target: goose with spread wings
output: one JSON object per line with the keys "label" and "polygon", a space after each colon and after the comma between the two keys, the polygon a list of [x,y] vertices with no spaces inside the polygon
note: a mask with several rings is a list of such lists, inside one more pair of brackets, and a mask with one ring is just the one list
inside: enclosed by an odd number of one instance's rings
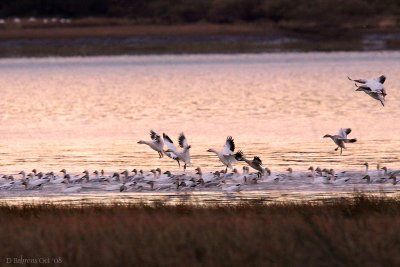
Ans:
{"label": "goose with spread wings", "polygon": [[[373,79],[352,79],[348,77],[349,80],[356,82],[355,85],[357,87],[356,91],[362,91],[369,95],[371,97],[381,102],[382,106],[384,106],[385,101],[385,97],[387,94],[385,89],[383,85],[386,79],[385,75],[381,75],[380,77]],[[362,85],[357,85],[360,84]]]}
{"label": "goose with spread wings", "polygon": [[235,154],[235,159],[239,161],[242,161],[246,162],[249,166],[258,171],[260,176],[263,176],[265,172],[265,170],[263,167],[261,159],[257,156],[254,156],[253,160],[249,160],[245,158],[243,153],[244,152],[240,151]]}
{"label": "goose with spread wings", "polygon": [[235,153],[234,154],[235,147],[234,138],[233,140],[232,136],[228,136],[226,140],[225,144],[221,152],[214,149],[208,149],[207,152],[211,152],[216,154],[221,162],[226,166],[226,170],[227,172],[227,168],[233,169],[232,164],[236,162]]}
{"label": "goose with spread wings", "polygon": [[180,160],[178,156],[173,152],[171,151],[175,148],[176,150],[174,143],[173,145],[173,141],[164,133],[163,134],[163,139],[164,143],[167,147],[168,148],[167,150],[163,150],[163,153],[168,157],[176,161],[177,161],[178,165],[179,169],[180,167]]}
{"label": "goose with spread wings", "polygon": [[158,152],[159,158],[163,157],[163,150],[164,144],[163,140],[160,135],[159,135],[155,132],[152,130],[151,129],[150,134],[151,141],[145,141],[141,140],[137,143],[140,144],[145,144],[157,152]]}
{"label": "goose with spread wings", "polygon": [[357,141],[357,139],[356,138],[352,139],[348,139],[347,136],[347,135],[351,133],[351,129],[349,128],[342,128],[338,131],[340,132],[336,135],[333,135],[327,134],[322,138],[331,138],[338,147],[336,148],[335,149],[336,152],[340,147],[340,154],[342,154],[342,149],[346,149],[345,144],[346,143],[353,143]]}
{"label": "goose with spread wings", "polygon": [[181,150],[178,150],[174,144],[169,136],[164,133],[163,132],[163,137],[165,145],[169,148],[164,152],[167,153],[172,153],[176,156],[178,160],[184,162],[184,170],[186,170],[186,167],[191,165],[190,151],[189,151],[191,147],[188,143],[186,136],[182,132],[180,135],[178,139],[178,143]]}

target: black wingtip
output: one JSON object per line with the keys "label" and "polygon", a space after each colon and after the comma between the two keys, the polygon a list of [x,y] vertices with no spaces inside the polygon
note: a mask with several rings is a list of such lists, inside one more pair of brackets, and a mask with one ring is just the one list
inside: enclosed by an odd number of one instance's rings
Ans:
{"label": "black wingtip", "polygon": [[235,154],[235,159],[239,161],[243,160],[243,154],[244,156],[243,151],[239,150],[241,151],[239,151],[236,153]]}
{"label": "black wingtip", "polygon": [[379,78],[379,82],[382,84],[385,82],[386,78],[386,76],[385,75],[381,75]]}
{"label": "black wingtip", "polygon": [[228,136],[226,140],[226,141],[229,145],[230,150],[233,152],[235,149],[235,145],[234,140],[232,136]]}
{"label": "black wingtip", "polygon": [[169,136],[164,133],[163,134],[163,138],[167,140],[168,142],[173,143],[173,142],[170,138]]}

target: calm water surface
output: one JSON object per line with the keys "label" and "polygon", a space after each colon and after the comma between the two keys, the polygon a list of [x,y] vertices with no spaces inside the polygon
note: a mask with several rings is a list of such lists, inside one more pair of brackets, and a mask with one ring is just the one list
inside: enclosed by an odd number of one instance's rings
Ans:
{"label": "calm water surface", "polygon": [[[331,168],[359,170],[363,162],[381,163],[391,168],[399,167],[400,145],[400,52],[360,53],[336,53],[314,53],[230,55],[136,56],[74,58],[18,59],[0,59],[0,173],[13,174],[22,170],[29,171],[34,168],[44,171],[66,169],[73,174],[88,170],[103,169],[108,172],[136,168],[147,170],[157,167],[176,170],[175,162],[165,159],[158,159],[157,154],[145,146],[136,143],[141,139],[147,140],[149,129],[167,133],[175,140],[182,130],[192,146],[192,165],[215,170],[221,166],[215,156],[205,151],[209,148],[221,148],[227,135],[235,137],[236,146],[250,156],[259,155],[265,165],[276,171],[284,171],[289,165],[295,170],[305,170],[311,165]],[[387,102],[385,107],[362,92],[355,92],[355,86],[345,77],[376,77],[382,74],[386,75]],[[335,134],[340,127],[351,127],[353,131],[350,136],[359,139],[357,143],[349,145],[343,156],[338,156],[333,143],[321,137],[327,133]]]}

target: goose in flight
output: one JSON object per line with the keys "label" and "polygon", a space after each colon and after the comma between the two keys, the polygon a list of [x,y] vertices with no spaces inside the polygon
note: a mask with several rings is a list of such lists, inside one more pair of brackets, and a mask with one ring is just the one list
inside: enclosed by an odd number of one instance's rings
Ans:
{"label": "goose in flight", "polygon": [[233,169],[232,164],[236,162],[235,153],[234,155],[235,146],[234,139],[230,136],[228,136],[226,140],[225,144],[222,150],[223,151],[217,151],[214,149],[208,149],[207,152],[211,152],[216,154],[221,162],[226,166],[225,172],[226,172],[228,168]]}
{"label": "goose in flight", "polygon": [[[386,79],[385,75],[381,75],[380,77],[373,79],[352,79],[348,77],[349,80],[356,82],[355,85],[357,87],[356,91],[362,91],[369,95],[371,97],[381,102],[382,106],[384,106],[385,99],[386,93],[385,89],[383,85]],[[357,83],[361,84],[362,85],[358,85]]]}
{"label": "goose in flight", "polygon": [[245,161],[249,166],[258,171],[259,171],[259,175],[263,176],[265,172],[265,169],[263,168],[261,159],[257,156],[254,157],[253,160],[249,160],[245,158],[242,151],[240,151],[235,154],[235,156],[236,160],[241,161]]}
{"label": "goose in flight", "polygon": [[187,139],[184,134],[185,133],[181,133],[178,139],[178,143],[181,149],[182,150],[178,150],[169,137],[169,136],[164,133],[163,132],[163,136],[164,142],[168,148],[165,152],[171,152],[176,155],[176,156],[180,161],[184,162],[184,170],[186,170],[186,167],[191,165],[190,158],[190,154],[189,150],[191,147],[188,143]]}
{"label": "goose in flight", "polygon": [[336,148],[335,149],[336,152],[340,147],[340,154],[342,154],[342,149],[346,149],[345,144],[346,143],[353,143],[357,141],[357,139],[356,138],[352,139],[348,139],[347,136],[347,135],[351,133],[351,129],[349,128],[342,128],[338,131],[340,132],[336,135],[333,135],[327,134],[322,138],[331,138],[338,147]]}
{"label": "goose in flight", "polygon": [[162,139],[161,136],[152,130],[151,129],[150,134],[151,141],[144,141],[142,140],[138,141],[138,144],[145,144],[152,148],[154,150],[158,152],[159,158],[163,157],[163,148],[164,144]]}

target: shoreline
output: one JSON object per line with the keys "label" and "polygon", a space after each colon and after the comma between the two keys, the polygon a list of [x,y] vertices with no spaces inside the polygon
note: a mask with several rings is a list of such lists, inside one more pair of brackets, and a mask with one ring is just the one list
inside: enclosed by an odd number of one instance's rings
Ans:
{"label": "shoreline", "polygon": [[112,26],[102,25],[87,25],[81,28],[77,25],[55,26],[46,28],[40,27],[13,27],[0,29],[0,58],[41,57],[58,56],[62,57],[73,56],[131,55],[198,54],[229,54],[252,53],[299,52],[369,51],[392,51],[400,49],[400,30],[396,28],[390,29],[377,29],[359,30],[355,35],[348,31],[331,35],[300,32],[284,30],[272,25],[248,24],[223,25],[217,24],[190,24],[188,25],[116,25]]}

